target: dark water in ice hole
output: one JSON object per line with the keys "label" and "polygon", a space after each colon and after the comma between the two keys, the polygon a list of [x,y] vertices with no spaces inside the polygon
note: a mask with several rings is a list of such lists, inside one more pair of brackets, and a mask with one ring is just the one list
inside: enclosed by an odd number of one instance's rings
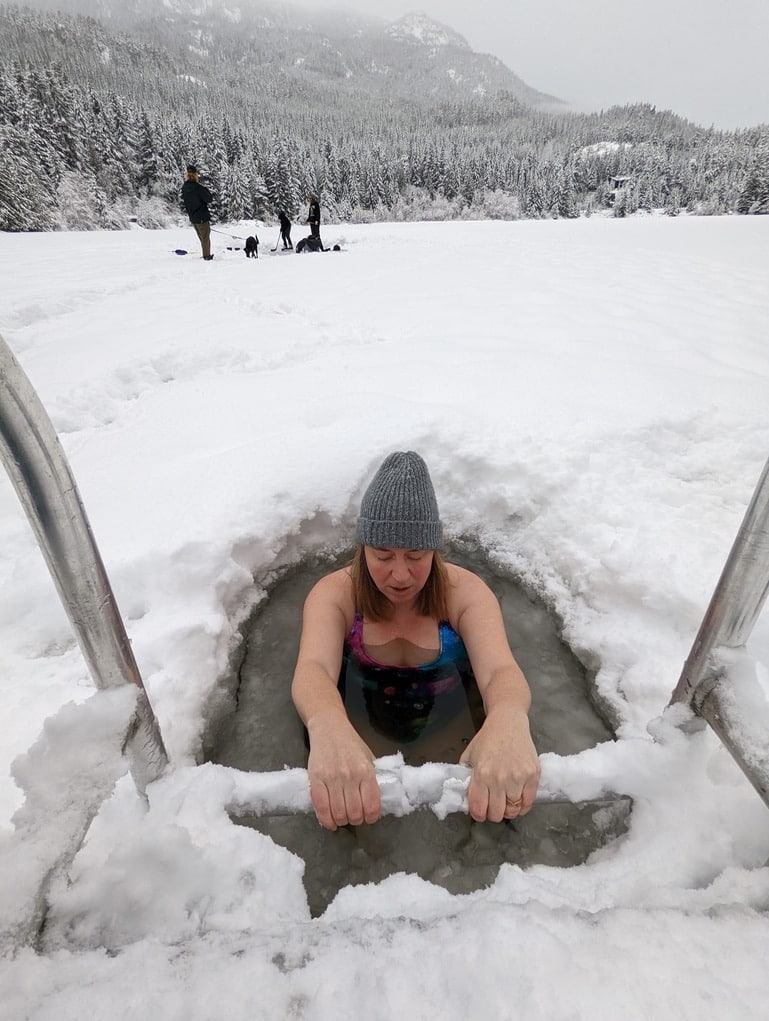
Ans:
{"label": "dark water in ice hole", "polygon": [[[567,866],[583,863],[592,851],[626,830],[630,802],[625,800],[535,806],[526,817],[505,824],[476,823],[468,816],[454,813],[441,822],[427,809],[402,818],[386,817],[372,826],[346,827],[331,833],[322,829],[313,816],[237,817],[234,821],[258,829],[305,860],[304,882],[312,915],[319,915],[343,886],[377,881],[397,872],[414,873],[455,893],[470,892],[493,883],[501,863]],[[255,615],[248,630],[235,712],[219,723],[215,733],[209,734],[210,760],[246,771],[268,771],[307,765],[303,729],[290,700],[290,683],[297,652],[303,600],[317,579],[344,563],[345,559],[332,563],[312,558],[278,582]],[[542,604],[530,597],[512,577],[493,572],[480,553],[474,557],[452,550],[447,559],[480,573],[499,598],[511,647],[532,688],[531,728],[537,751],[569,755],[614,737],[591,704],[584,669],[558,635],[557,624]],[[463,743],[456,732],[447,739],[445,755],[430,754],[433,761],[457,761]],[[404,748],[405,761],[418,766],[425,759],[418,753],[409,755]],[[377,755],[390,753],[387,742],[373,749]]]}

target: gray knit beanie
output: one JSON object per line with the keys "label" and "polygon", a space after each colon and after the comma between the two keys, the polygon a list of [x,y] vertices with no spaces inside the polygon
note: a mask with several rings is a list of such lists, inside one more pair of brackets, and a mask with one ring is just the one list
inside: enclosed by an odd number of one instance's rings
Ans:
{"label": "gray knit beanie", "polygon": [[361,544],[383,548],[406,549],[439,549],[443,543],[443,532],[434,490],[426,464],[419,454],[412,451],[404,452],[399,451],[391,454],[385,459],[363,496],[357,528],[357,539]]}

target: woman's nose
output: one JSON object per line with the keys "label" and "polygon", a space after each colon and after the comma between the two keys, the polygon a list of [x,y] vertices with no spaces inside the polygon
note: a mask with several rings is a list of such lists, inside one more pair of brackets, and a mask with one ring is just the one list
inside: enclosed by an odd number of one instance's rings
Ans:
{"label": "woman's nose", "polygon": [[396,578],[404,578],[408,577],[408,565],[402,560],[396,559],[392,568],[392,575]]}

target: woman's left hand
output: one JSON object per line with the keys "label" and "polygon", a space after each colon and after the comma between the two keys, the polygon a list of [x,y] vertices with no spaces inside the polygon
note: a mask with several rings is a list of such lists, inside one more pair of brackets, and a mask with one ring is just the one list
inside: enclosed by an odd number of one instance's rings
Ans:
{"label": "woman's left hand", "polygon": [[540,777],[540,764],[530,733],[527,713],[519,709],[507,706],[498,706],[492,711],[459,760],[473,769],[468,791],[468,808],[473,820],[498,822],[526,814],[534,803]]}

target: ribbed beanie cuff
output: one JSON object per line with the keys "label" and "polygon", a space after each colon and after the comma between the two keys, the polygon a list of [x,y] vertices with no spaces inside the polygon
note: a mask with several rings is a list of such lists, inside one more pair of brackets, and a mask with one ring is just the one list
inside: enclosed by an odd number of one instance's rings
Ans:
{"label": "ribbed beanie cuff", "polygon": [[389,455],[380,467],[363,496],[357,528],[357,539],[361,544],[383,548],[412,549],[439,549],[443,543],[443,531],[434,490],[427,467],[423,459],[414,451],[402,452],[398,451]]}

